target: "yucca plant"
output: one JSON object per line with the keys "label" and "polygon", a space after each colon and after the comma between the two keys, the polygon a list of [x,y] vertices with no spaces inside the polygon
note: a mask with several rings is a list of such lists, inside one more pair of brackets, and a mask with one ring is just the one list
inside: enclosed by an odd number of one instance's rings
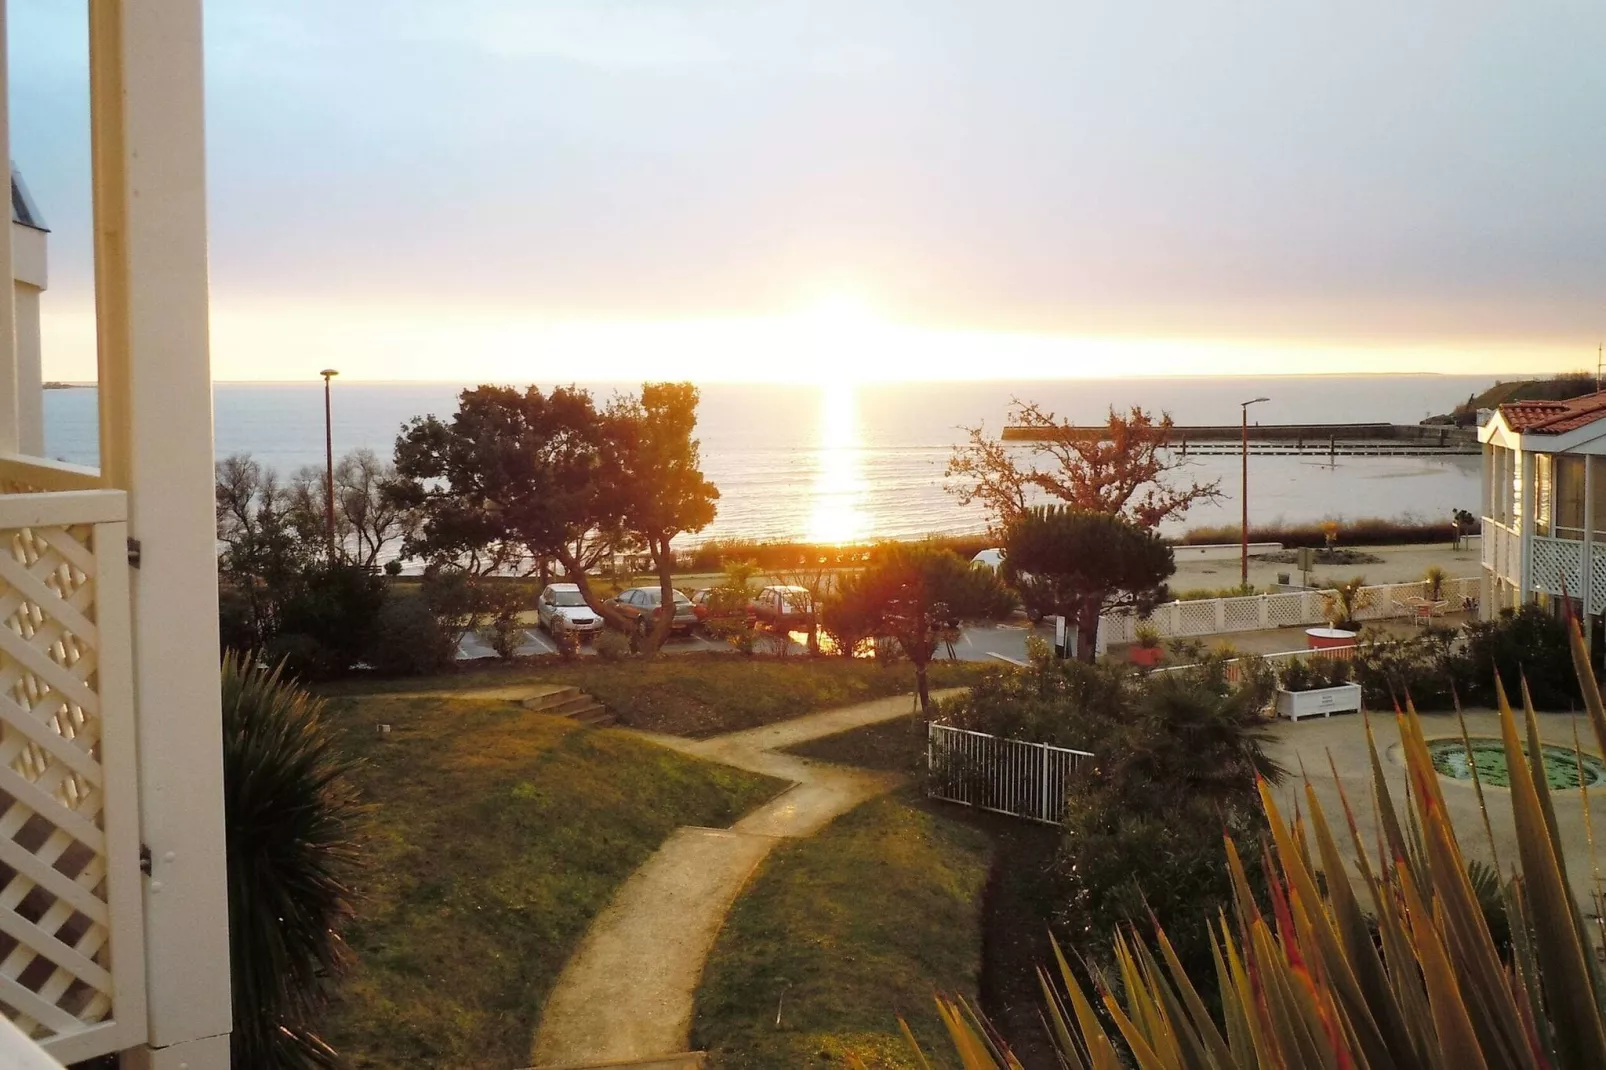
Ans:
{"label": "yucca plant", "polygon": [[[1417,716],[1409,704],[1397,717],[1408,774],[1408,808],[1396,808],[1369,725],[1374,805],[1382,832],[1375,856],[1362,841],[1349,800],[1341,795],[1354,881],[1346,871],[1346,857],[1307,779],[1302,817],[1286,820],[1268,787],[1260,788],[1271,836],[1264,850],[1268,910],[1252,895],[1244,861],[1228,838],[1225,858],[1236,896],[1216,925],[1213,955],[1221,1012],[1216,1016],[1185,972],[1163,931],[1154,932],[1153,948],[1132,929],[1116,934],[1113,977],[1097,977],[1094,1003],[1060,955],[1057,984],[1040,970],[1050,1027],[1064,1065],[1075,1070],[1303,1070],[1405,1070],[1584,1069],[1606,1067],[1606,1015],[1593,941],[1570,890],[1566,860],[1542,763],[1537,720],[1525,686],[1521,721],[1497,681],[1497,694],[1517,837],[1519,874],[1500,887],[1511,942],[1504,958],[1486,919],[1488,880],[1469,876]],[[980,1070],[1020,1065],[968,1004],[940,998],[939,1005],[963,1067]],[[1576,622],[1570,622],[1572,656],[1597,741],[1606,748],[1606,715]]]}
{"label": "yucca plant", "polygon": [[282,668],[268,669],[230,652],[221,667],[225,813],[233,1009],[232,1062],[237,1067],[265,1070],[336,1066],[337,1056],[315,1033],[316,1017],[325,1000],[327,983],[340,970],[345,952],[338,927],[350,914],[353,895],[345,878],[355,861],[354,826],[359,812],[347,779],[354,762],[341,754],[324,719],[322,703],[282,676]]}

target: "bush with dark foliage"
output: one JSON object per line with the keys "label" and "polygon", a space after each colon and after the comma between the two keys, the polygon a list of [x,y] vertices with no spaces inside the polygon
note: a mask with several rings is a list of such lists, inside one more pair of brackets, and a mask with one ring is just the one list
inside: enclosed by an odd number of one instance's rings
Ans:
{"label": "bush with dark foliage", "polygon": [[341,754],[324,719],[322,703],[286,680],[279,669],[267,670],[229,652],[221,668],[223,767],[233,1019],[232,1065],[257,1070],[291,1070],[338,1065],[338,1056],[316,1034],[316,1019],[325,1002],[330,980],[339,973],[346,955],[338,927],[351,915],[353,894],[347,880],[356,860],[355,825],[360,813],[346,779],[355,764]]}

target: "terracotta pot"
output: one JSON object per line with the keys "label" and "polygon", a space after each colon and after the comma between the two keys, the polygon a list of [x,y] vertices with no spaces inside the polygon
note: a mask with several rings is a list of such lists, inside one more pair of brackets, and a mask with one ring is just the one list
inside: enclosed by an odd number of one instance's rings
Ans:
{"label": "terracotta pot", "polygon": [[1163,657],[1163,650],[1159,647],[1149,647],[1133,646],[1128,649],[1129,661],[1137,666],[1152,667],[1159,664]]}

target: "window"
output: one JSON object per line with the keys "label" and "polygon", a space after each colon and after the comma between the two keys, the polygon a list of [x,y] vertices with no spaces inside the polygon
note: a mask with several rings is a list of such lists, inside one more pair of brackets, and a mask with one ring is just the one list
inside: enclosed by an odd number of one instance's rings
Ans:
{"label": "window", "polygon": [[1556,537],[1575,541],[1583,539],[1585,520],[1585,459],[1580,456],[1561,455],[1555,459],[1553,496],[1554,504],[1553,524]]}
{"label": "window", "polygon": [[1548,454],[1537,454],[1534,459],[1533,513],[1535,535],[1548,536],[1553,535],[1554,517],[1554,458]]}

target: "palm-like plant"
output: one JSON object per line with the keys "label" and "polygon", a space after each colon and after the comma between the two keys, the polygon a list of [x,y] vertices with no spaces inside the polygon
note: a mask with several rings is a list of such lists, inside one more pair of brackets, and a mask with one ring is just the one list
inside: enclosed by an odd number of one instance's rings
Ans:
{"label": "palm-like plant", "polygon": [[1340,583],[1324,594],[1324,616],[1332,627],[1352,631],[1358,628],[1357,619],[1360,613],[1372,607],[1374,603],[1373,593],[1365,588],[1365,577],[1357,576]]}
{"label": "palm-like plant", "polygon": [[[1213,956],[1221,1004],[1216,1017],[1182,967],[1163,931],[1156,931],[1154,951],[1131,929],[1115,936],[1115,978],[1099,978],[1096,996],[1113,1027],[1113,1036],[1061,955],[1058,984],[1039,971],[1060,1058],[1073,1070],[1236,1070],[1380,1068],[1574,1070],[1606,1066],[1606,995],[1585,923],[1570,892],[1565,857],[1540,756],[1537,720],[1525,689],[1521,724],[1501,688],[1497,693],[1522,875],[1501,889],[1512,942],[1506,959],[1486,919],[1488,889],[1469,876],[1416,715],[1409,707],[1397,716],[1408,773],[1410,807],[1403,816],[1394,804],[1370,729],[1373,799],[1382,829],[1380,853],[1371,859],[1346,798],[1342,803],[1356,881],[1347,876],[1346,857],[1308,782],[1305,791],[1308,819],[1285,820],[1269,788],[1260,788],[1273,843],[1265,855],[1270,912],[1251,894],[1247,871],[1231,840],[1225,842],[1235,901],[1219,917]],[[1020,1066],[969,1005],[938,1000],[963,1066],[977,1070]],[[1597,740],[1606,747],[1606,713],[1575,621],[1570,626],[1573,658]]]}
{"label": "palm-like plant", "polygon": [[323,717],[322,703],[282,677],[280,669],[265,669],[232,653],[225,655],[221,671],[225,807],[232,990],[235,1021],[232,1036],[234,1066],[273,1069],[336,1066],[336,1053],[314,1033],[315,1016],[325,1000],[327,982],[341,967],[345,949],[337,928],[351,912],[352,894],[345,877],[356,857],[352,831],[359,812],[346,780],[354,762],[340,754]]}

